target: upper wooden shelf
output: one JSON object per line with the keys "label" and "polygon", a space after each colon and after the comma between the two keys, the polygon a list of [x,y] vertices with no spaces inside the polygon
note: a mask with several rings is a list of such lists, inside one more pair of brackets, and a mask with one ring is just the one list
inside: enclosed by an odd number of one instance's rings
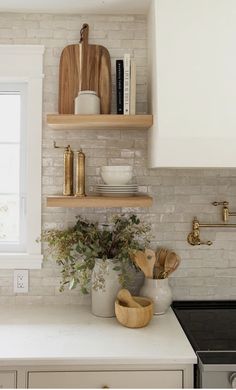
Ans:
{"label": "upper wooden shelf", "polygon": [[150,207],[153,201],[151,197],[146,195],[142,195],[126,197],[106,197],[93,195],[89,195],[81,198],[73,196],[53,196],[47,197],[47,202],[46,200],[47,207],[54,207],[75,208],[79,207],[84,208],[103,208],[126,207]]}
{"label": "upper wooden shelf", "polygon": [[153,123],[153,115],[102,115],[72,115],[68,114],[64,115],[56,114],[47,114],[47,123],[50,128],[57,130],[68,130],[91,129],[147,129],[151,127]]}

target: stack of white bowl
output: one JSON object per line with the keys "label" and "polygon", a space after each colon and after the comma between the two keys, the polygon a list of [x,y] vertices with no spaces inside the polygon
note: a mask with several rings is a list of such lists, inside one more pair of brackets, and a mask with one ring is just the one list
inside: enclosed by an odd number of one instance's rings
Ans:
{"label": "stack of white bowl", "polygon": [[97,191],[100,195],[109,196],[130,196],[135,195],[138,191],[138,186],[135,184],[128,184],[131,180],[133,176],[133,166],[101,166],[101,176],[105,184],[97,185]]}
{"label": "stack of white bowl", "polygon": [[101,169],[101,175],[103,180],[105,184],[110,185],[125,185],[132,179],[133,173],[133,167],[131,166],[102,166]]}

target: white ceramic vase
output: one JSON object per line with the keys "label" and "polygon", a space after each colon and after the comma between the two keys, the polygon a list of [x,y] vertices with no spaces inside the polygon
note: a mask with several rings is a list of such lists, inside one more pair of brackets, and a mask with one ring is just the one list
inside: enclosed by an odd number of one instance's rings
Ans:
{"label": "white ceramic vase", "polygon": [[173,298],[171,289],[169,285],[168,278],[162,279],[157,279],[145,278],[143,287],[142,287],[140,291],[140,295],[148,297],[152,299],[154,304],[154,314],[163,314],[167,311],[171,304]]}
{"label": "white ceramic vase", "polygon": [[119,280],[119,275],[120,271],[114,270],[115,265],[114,261],[110,259],[104,260],[100,259],[96,259],[94,268],[92,273],[91,288],[92,312],[95,315],[101,317],[115,317],[115,301],[117,294],[121,287]]}
{"label": "white ceramic vase", "polygon": [[75,109],[74,107],[75,114],[83,114],[92,115],[100,114],[100,99],[97,95],[95,91],[88,90],[84,90],[79,92],[78,95],[75,99]]}

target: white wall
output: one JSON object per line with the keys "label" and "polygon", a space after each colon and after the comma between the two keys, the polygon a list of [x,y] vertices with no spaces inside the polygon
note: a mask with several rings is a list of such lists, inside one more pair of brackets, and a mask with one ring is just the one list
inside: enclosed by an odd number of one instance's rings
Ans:
{"label": "white wall", "polygon": [[[0,43],[43,44],[46,48],[44,63],[44,90],[43,117],[44,121],[42,170],[43,170],[42,188],[43,198],[43,228],[64,227],[74,222],[79,213],[95,220],[105,221],[109,215],[122,210],[85,209],[72,210],[60,209],[46,209],[45,204],[46,196],[62,192],[63,178],[63,152],[52,148],[54,138],[61,146],[70,143],[75,151],[81,146],[86,154],[87,180],[87,190],[93,189],[95,184],[99,182],[99,166],[109,164],[133,164],[140,190],[151,193],[154,198],[154,205],[151,209],[123,210],[138,212],[142,218],[151,223],[153,228],[153,247],[166,246],[175,250],[182,258],[181,266],[171,279],[175,298],[181,299],[205,299],[222,298],[236,299],[236,235],[235,231],[204,230],[201,237],[215,241],[213,247],[192,247],[187,244],[186,237],[190,230],[192,218],[196,214],[202,222],[220,221],[220,211],[209,204],[215,200],[228,200],[236,212],[235,189],[236,170],[218,169],[173,170],[169,169],[151,170],[147,169],[147,134],[141,130],[107,131],[54,132],[45,125],[45,113],[57,112],[58,80],[58,68],[60,53],[67,44],[78,42],[80,28],[83,22],[88,22],[90,26],[90,42],[104,45],[108,48],[112,59],[112,73],[114,82],[115,58],[121,58],[125,52],[130,52],[135,58],[137,65],[138,94],[137,99],[137,108],[139,113],[147,111],[147,53],[146,34],[147,26],[145,17],[138,15],[120,16],[84,15],[14,14],[0,14]],[[43,270],[30,271],[30,290],[28,295],[17,295],[13,293],[12,271],[4,270],[0,271],[0,303],[78,303],[83,301],[77,291],[61,293],[58,290],[60,273],[54,262],[49,260],[44,262]]]}

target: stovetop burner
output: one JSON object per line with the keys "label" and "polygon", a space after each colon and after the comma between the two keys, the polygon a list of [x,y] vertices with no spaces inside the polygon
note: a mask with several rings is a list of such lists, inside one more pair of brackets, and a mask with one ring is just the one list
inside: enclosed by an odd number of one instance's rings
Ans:
{"label": "stovetop burner", "polygon": [[180,301],[172,303],[173,309],[176,315],[191,343],[195,351],[232,351],[236,352],[236,301]]}

